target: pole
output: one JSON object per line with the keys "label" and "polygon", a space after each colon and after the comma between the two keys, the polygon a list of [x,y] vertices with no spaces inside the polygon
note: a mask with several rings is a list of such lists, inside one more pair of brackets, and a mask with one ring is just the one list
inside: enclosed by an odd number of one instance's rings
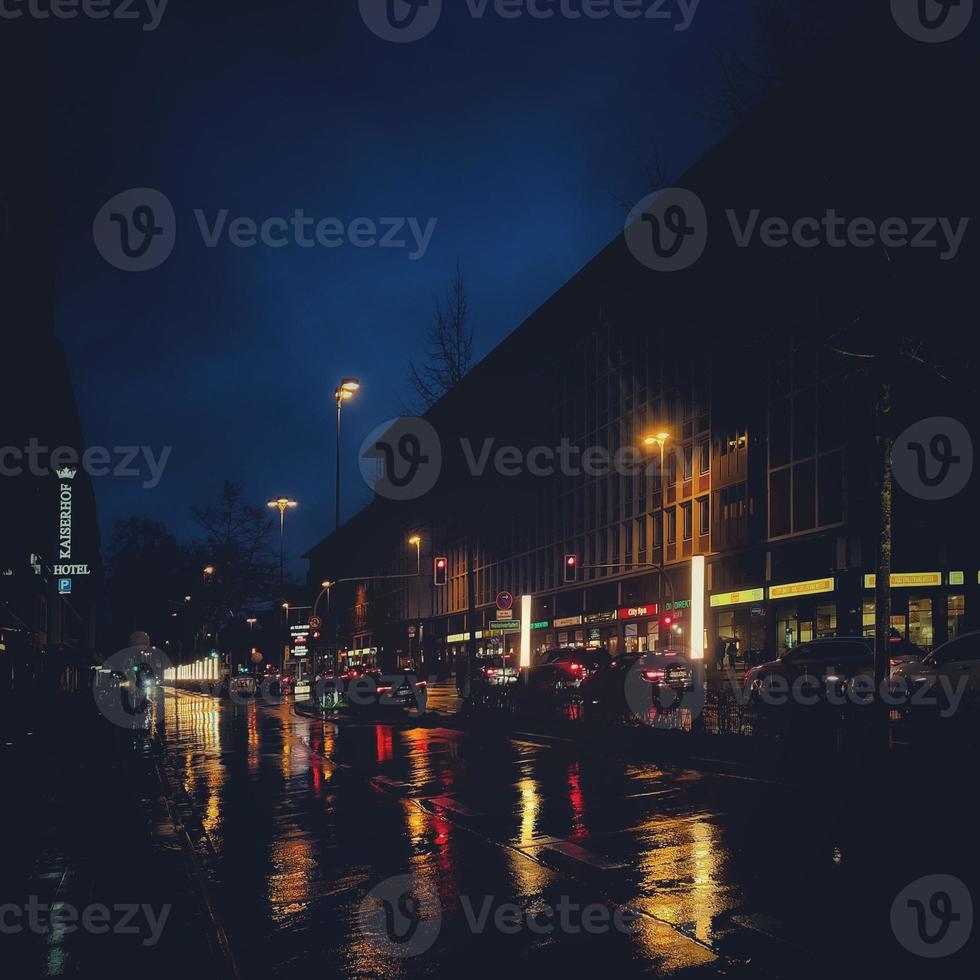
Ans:
{"label": "pole", "polygon": [[890,424],[891,402],[891,388],[886,375],[887,368],[879,364],[880,377],[878,384],[876,414],[880,472],[880,497],[879,526],[875,597],[874,710],[875,750],[886,751],[888,746],[888,707],[882,695],[890,672],[889,653],[891,617],[890,584],[892,557],[892,440]]}
{"label": "pole", "polygon": [[284,585],[284,522],[285,506],[279,503],[280,519],[280,588],[282,589]]}
{"label": "pole", "polygon": [[337,395],[336,451],[336,473],[335,496],[335,530],[339,529],[341,517],[341,422],[342,399],[339,389]]}

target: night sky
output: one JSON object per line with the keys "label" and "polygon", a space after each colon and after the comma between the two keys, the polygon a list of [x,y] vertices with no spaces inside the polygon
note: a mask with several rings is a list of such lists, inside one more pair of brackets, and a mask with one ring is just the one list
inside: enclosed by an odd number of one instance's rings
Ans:
{"label": "night sky", "polygon": [[[139,479],[103,478],[96,482],[104,538],[115,519],[137,513],[163,521],[182,536],[194,532],[188,506],[211,499],[225,479],[241,480],[257,503],[284,492],[302,504],[288,519],[287,542],[296,575],[306,567],[296,557],[332,527],[334,466],[333,389],[343,375],[359,376],[364,390],[345,412],[345,516],[369,500],[354,457],[370,429],[413,404],[406,364],[420,349],[435,297],[444,293],[459,259],[466,274],[478,357],[488,352],[622,229],[626,208],[649,189],[648,163],[658,151],[668,177],[675,177],[725,133],[706,94],[719,87],[718,52],[751,50],[755,42],[751,0],[703,0],[686,32],[662,20],[472,19],[463,0],[447,2],[436,31],[414,44],[389,44],[368,31],[353,0],[171,1],[156,32],[143,32],[135,22],[51,22],[58,49],[63,178],[59,248],[58,330],[67,347],[88,445],[173,447],[160,486],[144,490]],[[411,261],[407,249],[265,247],[205,246],[193,214],[288,218],[300,207],[312,218],[410,217],[439,220],[425,256]],[[162,267],[137,275],[106,264],[92,244],[92,219],[108,198],[133,187],[154,187],[172,200],[177,220],[176,248]]]}

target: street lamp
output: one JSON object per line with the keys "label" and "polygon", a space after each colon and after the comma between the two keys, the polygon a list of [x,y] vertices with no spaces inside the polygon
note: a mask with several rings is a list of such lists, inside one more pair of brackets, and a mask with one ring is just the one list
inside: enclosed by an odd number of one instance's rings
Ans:
{"label": "street lamp", "polygon": [[659,447],[659,465],[661,525],[660,558],[660,588],[661,598],[663,595],[663,583],[665,576],[665,554],[666,532],[665,492],[664,449],[666,442],[672,437],[669,432],[662,430],[654,434],[646,437],[643,443],[651,449],[655,445]]}
{"label": "street lamp", "polygon": [[421,575],[420,556],[420,551],[421,539],[419,535],[414,535],[408,539],[408,544],[415,546],[417,554],[417,575]]}
{"label": "street lamp", "polygon": [[205,577],[205,579],[210,579],[214,575],[216,570],[213,565],[208,565],[203,568],[203,574]]}
{"label": "street lamp", "polygon": [[344,402],[352,399],[361,386],[359,381],[354,378],[347,378],[342,380],[335,391],[337,410],[336,435],[336,476],[335,499],[335,530],[339,529],[341,516],[341,422],[342,406]]}
{"label": "street lamp", "polygon": [[286,497],[281,497],[268,501],[268,508],[275,508],[279,510],[280,518],[280,588],[284,583],[284,516],[287,509],[293,509],[298,506],[298,502]]}

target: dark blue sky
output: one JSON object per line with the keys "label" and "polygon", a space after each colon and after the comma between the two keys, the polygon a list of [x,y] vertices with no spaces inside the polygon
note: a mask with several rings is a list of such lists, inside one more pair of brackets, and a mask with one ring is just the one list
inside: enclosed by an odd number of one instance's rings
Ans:
{"label": "dark blue sky", "polygon": [[[96,483],[104,535],[116,518],[138,513],[164,521],[180,534],[192,533],[189,504],[210,500],[225,478],[241,480],[258,503],[284,492],[302,503],[289,518],[287,545],[295,557],[333,525],[333,387],[345,373],[361,377],[364,390],[345,414],[345,515],[368,501],[354,458],[363,436],[411,400],[406,364],[422,343],[435,295],[445,292],[458,257],[465,269],[479,357],[489,351],[623,228],[624,208],[649,189],[645,166],[657,149],[673,177],[724,134],[704,93],[718,88],[718,52],[752,48],[751,0],[703,0],[688,31],[678,32],[665,20],[473,20],[463,1],[446,2],[441,21],[429,38],[400,46],[380,40],[365,27],[354,1],[172,2],[154,33],[125,22],[51,24],[63,46],[64,222],[60,237],[58,328],[68,350],[88,444],[173,446],[163,481],[150,491],[133,478],[101,478]],[[402,250],[371,248],[205,247],[193,216],[194,209],[256,219],[291,215],[298,207],[315,219],[397,216],[439,219],[429,250],[415,262]],[[133,187],[155,187],[173,202],[177,220],[176,248],[160,268],[139,274],[116,271],[93,246],[91,220],[109,197]]]}

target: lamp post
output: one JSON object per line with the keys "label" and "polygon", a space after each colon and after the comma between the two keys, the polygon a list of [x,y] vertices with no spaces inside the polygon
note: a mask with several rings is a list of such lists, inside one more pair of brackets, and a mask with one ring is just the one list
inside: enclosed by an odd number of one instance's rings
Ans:
{"label": "lamp post", "polygon": [[335,498],[335,530],[339,529],[341,518],[341,420],[343,403],[353,398],[355,393],[360,389],[360,382],[354,378],[347,378],[342,380],[335,391],[337,411],[336,430],[336,475]]}
{"label": "lamp post", "polygon": [[664,446],[671,437],[669,432],[662,430],[645,438],[644,443],[647,447],[651,448],[655,445],[659,447],[659,464],[661,525],[662,540],[660,542],[660,560],[659,564],[660,572],[661,607],[662,607],[663,583],[666,574],[665,569],[666,525],[665,496]]}
{"label": "lamp post", "polygon": [[[419,591],[419,584],[417,579],[415,586],[416,612],[417,648],[420,662],[421,660],[421,630],[420,615],[421,599]],[[417,577],[421,576],[420,548],[421,544],[421,538],[417,533],[408,539],[408,543],[415,546],[417,562]],[[409,651],[411,657],[411,644],[409,644]]]}
{"label": "lamp post", "polygon": [[268,501],[267,507],[278,509],[280,518],[280,587],[284,586],[284,517],[287,509],[293,509],[298,506],[298,502],[286,497],[280,497],[275,499]]}

